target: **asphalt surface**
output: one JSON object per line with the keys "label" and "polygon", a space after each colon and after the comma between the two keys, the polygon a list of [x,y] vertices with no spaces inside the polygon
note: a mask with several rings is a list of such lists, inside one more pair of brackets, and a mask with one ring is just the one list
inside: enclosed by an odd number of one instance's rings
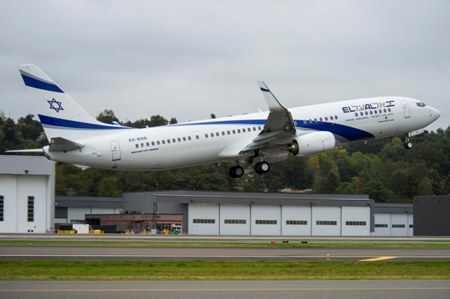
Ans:
{"label": "asphalt surface", "polygon": [[250,298],[254,299],[275,298],[343,299],[360,298],[373,299],[377,298],[438,299],[450,299],[450,282],[438,280],[429,281],[425,280],[403,281],[274,281],[177,281],[116,281],[112,282],[102,281],[91,282],[87,281],[26,281],[22,282],[12,281],[0,281],[0,298],[6,299],[13,298],[44,298],[48,299],[57,298],[77,299],[82,298],[114,299],[125,298],[181,298],[186,299],[193,298],[197,299],[212,298]]}
{"label": "asphalt surface", "polygon": [[69,260],[322,260],[326,259],[333,260],[357,260],[384,257],[400,260],[450,260],[450,249],[430,248],[410,248],[374,249],[370,248],[352,249],[340,248],[336,249],[292,248],[254,248],[198,247],[135,247],[113,246],[95,246],[89,247],[79,246],[0,246],[0,259],[33,259],[56,260],[60,259]]}

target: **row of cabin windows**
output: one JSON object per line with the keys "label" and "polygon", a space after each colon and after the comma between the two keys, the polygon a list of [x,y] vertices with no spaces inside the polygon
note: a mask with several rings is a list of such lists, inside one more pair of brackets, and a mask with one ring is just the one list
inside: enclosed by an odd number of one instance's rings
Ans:
{"label": "row of cabin windows", "polygon": [[223,131],[220,133],[221,132],[209,133],[210,134],[206,133],[205,135],[205,139],[206,138],[212,137],[211,138],[215,137],[219,137],[220,135],[225,136],[225,135],[238,134],[249,132],[251,132],[261,131],[261,126],[256,127],[244,128],[240,129]]}
{"label": "row of cabin windows", "polygon": [[385,109],[373,110],[362,112],[356,112],[355,115],[356,117],[361,116],[367,115],[380,114],[384,113],[391,112],[391,108],[389,108]]}
{"label": "row of cabin windows", "polygon": [[[135,146],[136,148],[143,147],[157,146],[179,142],[184,142],[193,140],[192,139],[191,135],[187,137],[181,137],[162,140],[153,141],[149,142],[136,143]],[[234,134],[241,134],[241,133],[261,131],[262,127],[258,126],[259,127],[253,127],[223,131],[221,133],[217,132],[213,133],[205,134],[205,138],[214,137],[216,137]],[[200,139],[200,135],[195,135],[195,139],[198,140]]]}
{"label": "row of cabin windows", "polygon": [[320,121],[320,122],[325,121],[331,120],[330,121],[334,120],[338,120],[338,116],[336,115],[334,116],[329,116],[317,118],[306,120],[303,121],[304,125],[305,124],[309,123],[310,124],[314,122],[316,123]]}
{"label": "row of cabin windows", "polygon": [[[163,145],[167,143],[168,144],[172,143],[181,142],[191,141],[193,137],[189,136],[187,137],[181,137],[163,140],[160,140],[148,142],[143,142],[139,144],[135,144],[136,148],[143,147],[147,146],[146,147],[159,145],[163,144]],[[197,139],[201,138],[197,135],[194,137]]]}

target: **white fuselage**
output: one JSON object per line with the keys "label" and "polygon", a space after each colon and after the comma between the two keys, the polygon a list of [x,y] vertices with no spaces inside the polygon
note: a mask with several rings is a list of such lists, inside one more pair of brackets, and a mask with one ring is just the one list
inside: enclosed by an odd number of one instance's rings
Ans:
{"label": "white fuselage", "polygon": [[[64,152],[48,151],[48,147],[44,148],[47,156],[56,161],[107,169],[130,170],[155,170],[179,168],[215,162],[237,160],[227,154],[234,145],[242,148],[251,142],[261,131],[268,117],[268,112],[263,112],[159,127],[139,129],[101,130],[87,130],[83,133],[84,137],[75,141],[84,145],[83,149]],[[423,104],[416,99],[401,97],[378,97],[344,101],[293,108],[289,109],[295,122],[298,135],[308,131],[327,131],[333,133],[338,141],[364,140],[406,134],[425,127],[439,117],[439,111]]]}

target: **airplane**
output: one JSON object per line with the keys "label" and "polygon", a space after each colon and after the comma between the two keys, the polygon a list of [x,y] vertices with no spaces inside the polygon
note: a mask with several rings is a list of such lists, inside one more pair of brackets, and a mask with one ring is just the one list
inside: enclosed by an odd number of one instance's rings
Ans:
{"label": "airplane", "polygon": [[73,164],[83,168],[91,167],[103,169],[135,171],[155,171],[188,167],[210,163],[233,162],[233,166],[229,170],[229,175],[233,178],[241,178],[244,174],[244,168],[239,164],[244,161],[253,165],[255,173],[262,175],[270,171],[271,163],[285,160],[289,155],[304,156],[333,150],[338,142],[343,142],[404,135],[404,148],[411,148],[412,144],[409,137],[419,130],[430,124],[440,117],[440,112],[419,100],[407,97],[391,96],[365,98],[290,108],[283,106],[264,82],[258,82],[269,111],[147,128],[136,129],[116,124],[101,123],[91,116],[54,81],[36,65],[29,64],[20,66],[19,70],[25,85],[36,97],[33,103],[50,145],[39,149],[9,150],[15,153],[42,153],[50,160]]}

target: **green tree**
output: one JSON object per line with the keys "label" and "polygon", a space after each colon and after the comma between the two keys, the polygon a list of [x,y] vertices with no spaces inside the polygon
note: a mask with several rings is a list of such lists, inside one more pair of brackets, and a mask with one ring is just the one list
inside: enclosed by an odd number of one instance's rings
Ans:
{"label": "green tree", "polygon": [[384,185],[381,181],[377,180],[371,180],[365,187],[363,191],[365,193],[369,194],[370,198],[380,202],[385,202],[392,198],[393,197],[390,190],[384,186]]}
{"label": "green tree", "polygon": [[122,191],[118,186],[118,178],[115,176],[105,176],[100,180],[99,185],[98,194],[99,196],[108,197],[118,197],[122,196]]}
{"label": "green tree", "polygon": [[115,115],[112,109],[105,109],[104,111],[100,113],[97,117],[97,120],[101,122],[111,124],[115,124],[119,123],[119,121],[117,117]]}

